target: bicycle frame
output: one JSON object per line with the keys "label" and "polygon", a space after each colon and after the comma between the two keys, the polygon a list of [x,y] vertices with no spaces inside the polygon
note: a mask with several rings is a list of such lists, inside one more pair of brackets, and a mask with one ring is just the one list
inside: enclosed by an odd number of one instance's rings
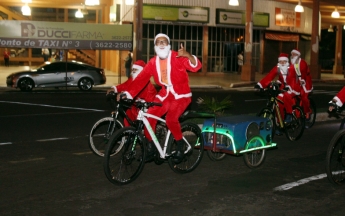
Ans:
{"label": "bicycle frame", "polygon": [[[119,114],[127,120],[130,125],[134,125],[134,123],[126,114],[126,113],[122,107],[120,109],[120,104],[118,103],[116,107],[116,111],[112,111],[111,114],[111,118],[113,118],[115,120],[117,119]],[[116,127],[115,121],[114,121],[114,124],[109,124],[107,131],[107,133],[109,133],[113,131],[114,131],[115,125]]]}
{"label": "bicycle frame", "polygon": [[[123,108],[120,104],[119,102],[116,107],[116,110],[114,114],[115,114],[114,119],[118,119],[117,118],[119,114],[127,120],[130,125],[134,125],[134,123],[127,115],[124,109]],[[121,106],[121,108],[119,107]],[[112,116],[113,118],[113,115]]]}
{"label": "bicycle frame", "polygon": [[[168,128],[164,144],[164,147],[162,148],[151,126],[149,122],[148,123],[148,118],[152,118],[164,123],[166,123],[167,122],[163,119],[157,116],[143,112],[142,110],[139,110],[138,117],[137,115],[137,120],[142,121],[144,125],[147,129],[158,151],[160,155],[160,157],[164,159],[165,158],[168,156],[171,156],[166,154],[169,138],[171,134],[171,132]],[[183,136],[183,138],[185,142],[188,146],[186,151],[185,152],[185,153],[189,151],[191,148],[191,146],[185,138]]]}
{"label": "bicycle frame", "polygon": [[275,115],[278,119],[278,121],[280,128],[283,128],[284,126],[279,107],[278,101],[280,101],[277,97],[271,96],[267,104],[267,108],[271,109],[272,111],[272,113],[276,113]]}

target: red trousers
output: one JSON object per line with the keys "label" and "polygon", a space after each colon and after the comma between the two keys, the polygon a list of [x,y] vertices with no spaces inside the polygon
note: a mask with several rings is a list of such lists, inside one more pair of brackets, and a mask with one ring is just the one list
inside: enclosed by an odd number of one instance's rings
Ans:
{"label": "red trousers", "polygon": [[[138,113],[138,108],[133,105],[134,106],[132,106],[126,110],[126,113],[130,120],[135,121],[137,117]],[[130,125],[126,118],[124,118],[124,125],[125,127],[130,126]]]}
{"label": "red trousers", "polygon": [[[164,115],[165,115],[166,124],[168,128],[171,132],[175,140],[181,140],[182,138],[182,134],[181,127],[179,122],[179,118],[183,113],[191,102],[191,98],[185,98],[175,99],[173,94],[169,94],[169,96],[162,102],[157,98],[156,97],[155,102],[159,103],[163,103],[162,104],[162,106],[156,106],[149,108],[147,113],[160,117]],[[158,121],[152,118],[148,118],[149,122],[154,132],[155,132],[156,125]],[[148,132],[146,128],[145,127],[144,133],[146,137],[149,141],[152,141],[152,139]]]}
{"label": "red trousers", "polygon": [[[290,94],[286,92],[283,93],[278,95],[278,99],[283,102],[281,103],[279,103],[279,108],[281,115],[284,121],[285,116],[285,112],[287,113],[288,114],[292,114],[292,107],[294,104],[294,100],[295,94]],[[285,111],[284,113],[284,109]]]}
{"label": "red trousers", "polygon": [[302,106],[304,113],[308,113],[311,112],[310,107],[310,102],[308,97],[308,93],[307,93],[302,89],[300,93],[301,100],[302,104]]}

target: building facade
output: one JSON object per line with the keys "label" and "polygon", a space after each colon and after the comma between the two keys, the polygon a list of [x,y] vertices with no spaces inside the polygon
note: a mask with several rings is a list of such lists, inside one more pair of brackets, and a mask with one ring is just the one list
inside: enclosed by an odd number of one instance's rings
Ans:
{"label": "building facade", "polygon": [[[135,24],[139,18],[142,23],[141,32],[141,52],[140,57],[147,62],[155,54],[153,41],[156,34],[161,33],[167,34],[171,40],[172,49],[177,50],[182,42],[187,51],[199,58],[204,65],[199,73],[205,75],[211,75],[229,73],[237,73],[238,69],[237,55],[243,51],[251,54],[250,64],[255,72],[266,73],[276,64],[279,53],[284,52],[289,53],[292,49],[297,47],[301,50],[302,56],[309,63],[311,44],[310,39],[312,24],[311,26],[312,9],[304,7],[304,13],[296,13],[294,9],[295,5],[268,0],[253,0],[252,23],[247,23],[246,16],[246,0],[239,0],[239,7],[228,6],[229,0],[178,0],[174,1],[166,0],[143,0],[142,16],[138,17],[133,5],[126,5],[126,0],[114,0],[108,2],[92,14],[92,19],[85,19],[80,22],[89,23],[111,23],[118,25],[129,23]],[[108,50],[84,50],[73,54],[76,55],[80,52],[94,60],[92,64],[105,68],[116,75],[125,73],[123,61],[128,51]],[[24,62],[29,58],[32,62],[40,62],[40,49],[29,49],[20,51]],[[71,13],[70,9],[59,9],[63,15],[55,17],[57,22],[76,22],[75,18],[69,20],[67,15]],[[246,35],[246,25],[251,25],[251,35]],[[246,37],[250,37],[248,45],[245,41]],[[65,53],[73,53],[66,50]],[[244,62],[248,61],[244,57]]]}

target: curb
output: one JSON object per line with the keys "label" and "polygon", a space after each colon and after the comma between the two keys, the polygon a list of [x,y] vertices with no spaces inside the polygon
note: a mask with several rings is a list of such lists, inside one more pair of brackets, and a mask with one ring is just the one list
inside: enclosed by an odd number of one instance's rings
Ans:
{"label": "curb", "polygon": [[316,120],[314,121],[318,122],[327,121],[333,120],[337,120],[337,118],[332,116],[330,116],[328,112],[323,112],[321,113],[317,113],[316,116]]}
{"label": "curb", "polygon": [[[251,86],[255,87],[253,86],[259,81],[243,81],[245,82],[232,83],[228,86],[231,88],[246,87]],[[325,80],[319,79],[313,79],[312,82],[315,83],[340,83],[345,84],[345,79],[329,79]]]}
{"label": "curb", "polygon": [[253,86],[258,82],[254,81],[250,81],[252,82],[244,82],[236,83],[232,83],[228,86],[231,88],[235,88],[242,87],[251,86],[255,87]]}

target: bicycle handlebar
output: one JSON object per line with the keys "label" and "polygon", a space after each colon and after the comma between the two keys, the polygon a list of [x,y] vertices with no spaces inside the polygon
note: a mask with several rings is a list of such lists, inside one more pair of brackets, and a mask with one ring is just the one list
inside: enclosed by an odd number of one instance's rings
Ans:
{"label": "bicycle handlebar", "polygon": [[106,102],[109,102],[112,109],[115,110],[118,104],[117,99],[117,93],[116,93],[112,91],[113,92],[108,92],[110,93],[106,94]]}
{"label": "bicycle handlebar", "polygon": [[116,93],[112,91],[107,94],[106,95],[106,101],[108,101],[115,100],[116,102],[117,93]]}
{"label": "bicycle handlebar", "polygon": [[281,83],[277,81],[272,81],[267,87],[263,89],[264,88],[258,88],[257,84],[256,86],[255,84],[254,88],[259,90],[256,90],[261,93],[265,93],[269,95],[270,96],[274,96],[274,97],[278,96],[279,93],[285,92],[289,90],[286,86],[284,89],[280,89]]}
{"label": "bicycle handlebar", "polygon": [[133,104],[140,109],[145,108],[149,108],[155,106],[162,106],[162,103],[152,102],[148,102],[140,100],[133,101],[133,99],[124,98],[120,98],[120,104]]}
{"label": "bicycle handlebar", "polygon": [[341,108],[343,107],[339,107],[336,103],[331,101],[331,102],[328,103],[329,107],[333,107],[333,109],[332,110],[328,109],[328,113],[336,117],[343,116],[345,116],[345,114],[342,114],[343,109]]}

